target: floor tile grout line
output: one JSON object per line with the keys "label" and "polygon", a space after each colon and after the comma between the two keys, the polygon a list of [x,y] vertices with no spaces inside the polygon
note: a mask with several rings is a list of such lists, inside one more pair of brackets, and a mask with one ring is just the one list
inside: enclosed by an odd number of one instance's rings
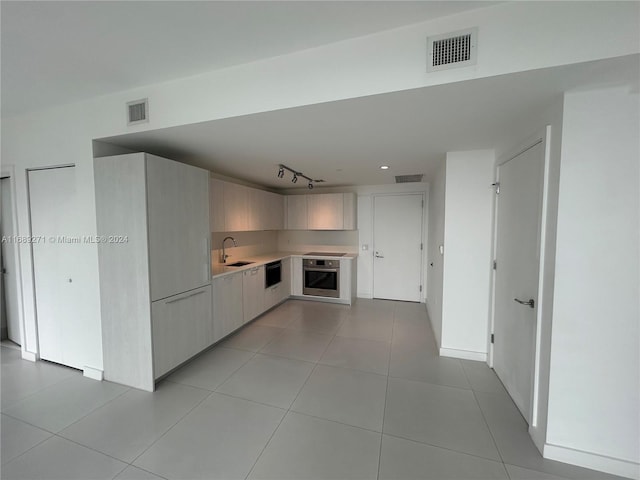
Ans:
{"label": "floor tile grout line", "polygon": [[[475,390],[471,390],[472,393],[477,406],[480,412],[484,422],[490,435],[495,448],[499,456],[504,469],[507,474],[507,478],[509,475],[507,471],[502,453],[499,448],[493,432],[491,428],[483,410],[481,407],[480,403],[477,398]],[[466,377],[467,374],[463,366],[463,371]],[[467,378],[467,382],[471,383],[469,379]]]}
{"label": "floor tile grout line", "polygon": [[48,440],[57,435],[55,434],[51,434],[46,438],[29,448],[25,451],[11,459],[6,462],[1,462],[1,467],[4,467],[9,464],[18,459],[29,452],[30,451],[39,446]]}
{"label": "floor tile grout line", "polygon": [[[22,402],[42,392],[42,391],[57,385],[74,377],[79,376],[83,378],[82,374],[79,370],[75,372],[70,372],[69,375],[53,383],[38,389],[35,391],[26,395],[18,400],[12,403],[7,406],[3,405],[1,406],[3,414],[6,408],[12,408]],[[63,368],[68,368],[72,370],[77,370],[70,367],[60,367]]]}
{"label": "floor tile grout line", "polygon": [[391,342],[390,342],[388,358],[387,367],[386,383],[385,394],[385,399],[383,409],[383,416],[381,429],[380,444],[378,459],[377,479],[379,480],[380,476],[380,472],[382,456],[382,452],[384,436],[384,427],[386,415],[387,402],[388,398],[389,385],[390,371],[393,341],[395,329],[395,310],[397,309],[397,305],[394,305],[394,319],[392,325]]}
{"label": "floor tile grout line", "polygon": [[301,393],[320,364],[318,362],[324,355],[332,342],[336,335],[334,334],[331,339],[327,344],[324,350],[315,364],[313,368],[310,372],[305,381],[298,391],[295,397],[290,404],[279,423],[272,433],[265,445],[257,457],[245,479],[246,480],[248,479],[265,451],[286,417],[292,412],[297,414],[299,413],[292,410],[291,409]]}
{"label": "floor tile grout line", "polygon": [[216,392],[212,392],[208,391],[210,390],[202,389],[211,393],[207,394],[201,401],[197,402],[195,406],[194,406],[177,419],[179,420],[175,422],[164,432],[156,439],[150,444],[139,454],[129,463],[135,467],[134,462],[147,452],[151,448],[159,441],[179,423],[187,416],[214,394]]}
{"label": "floor tile grout line", "polygon": [[479,459],[492,462],[498,464],[504,465],[501,459],[490,458],[482,456],[465,451],[459,450],[441,445],[418,440],[393,433],[383,432],[383,436],[386,436],[394,438],[411,442],[417,444],[431,447],[448,451],[454,453],[471,457],[475,459]]}

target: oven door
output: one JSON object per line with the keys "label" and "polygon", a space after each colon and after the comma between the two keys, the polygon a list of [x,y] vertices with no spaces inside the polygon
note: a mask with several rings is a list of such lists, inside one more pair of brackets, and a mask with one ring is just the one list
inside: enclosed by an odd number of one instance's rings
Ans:
{"label": "oven door", "polygon": [[339,281],[339,268],[320,268],[309,266],[303,266],[303,273],[304,280],[303,289],[303,294],[308,295],[328,297],[339,298],[340,294]]}

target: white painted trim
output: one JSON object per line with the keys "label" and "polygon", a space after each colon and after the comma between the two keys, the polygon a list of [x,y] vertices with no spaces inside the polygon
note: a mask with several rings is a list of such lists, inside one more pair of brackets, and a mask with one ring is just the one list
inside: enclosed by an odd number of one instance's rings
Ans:
{"label": "white painted trim", "polygon": [[23,360],[32,361],[30,362],[35,362],[39,359],[36,353],[27,351],[26,350],[22,350],[21,352],[21,356]]}
{"label": "white painted trim", "polygon": [[[26,352],[24,302],[23,289],[21,253],[17,243],[13,243],[14,253],[15,262],[13,268],[16,273],[16,290],[18,299],[18,318],[20,334],[20,343],[23,359],[26,353],[29,360],[31,352]],[[19,235],[17,206],[15,165],[3,165],[0,171],[0,178],[8,178],[10,188],[11,204],[11,220],[14,234]],[[32,361],[37,361],[35,353]]]}
{"label": "white painted trim", "polygon": [[92,379],[99,381],[103,381],[103,370],[101,370],[86,366],[84,366],[83,369],[83,376]]}
{"label": "white painted trim", "polygon": [[638,463],[601,455],[594,453],[577,450],[547,443],[544,447],[544,458],[558,461],[596,470],[637,480],[640,479],[640,464]]}
{"label": "white painted trim", "polygon": [[462,359],[478,361],[487,362],[487,353],[481,352],[477,352],[464,350],[452,349],[440,347],[439,352],[440,356]]}

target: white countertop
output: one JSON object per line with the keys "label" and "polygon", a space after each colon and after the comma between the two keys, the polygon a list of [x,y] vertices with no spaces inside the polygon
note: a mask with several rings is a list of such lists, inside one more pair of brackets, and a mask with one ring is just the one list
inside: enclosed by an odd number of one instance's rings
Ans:
{"label": "white countertop", "polygon": [[[239,261],[253,262],[247,265],[239,267],[231,267],[224,264],[212,264],[211,279],[229,274],[251,269],[257,267],[261,266],[274,261],[281,260],[288,257],[315,258],[320,258],[316,255],[308,255],[298,252],[274,252],[238,259],[234,259],[229,263],[235,263]],[[347,253],[342,256],[324,256],[321,258],[341,260],[340,259],[352,260],[357,258],[358,254],[354,253]]]}

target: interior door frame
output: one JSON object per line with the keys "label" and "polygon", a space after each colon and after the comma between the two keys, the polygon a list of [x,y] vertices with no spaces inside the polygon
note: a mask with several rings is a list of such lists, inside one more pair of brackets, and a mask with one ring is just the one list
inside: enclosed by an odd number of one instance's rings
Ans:
{"label": "interior door frame", "polygon": [[[544,289],[545,260],[548,247],[546,240],[547,228],[547,220],[549,216],[549,206],[551,141],[551,126],[547,124],[545,128],[521,142],[517,146],[498,158],[495,169],[495,181],[499,189],[499,167],[542,142],[543,152],[544,150],[541,206],[539,216],[540,234],[538,240],[539,257],[538,270],[538,291],[534,347],[534,354],[530,406],[530,428],[536,428],[538,424],[540,380],[542,372],[541,357],[542,330],[543,322],[550,322],[551,318],[546,318],[543,313],[547,305],[552,299],[548,299]],[[488,345],[488,353],[487,362],[490,367],[494,367],[494,345],[490,340],[495,328],[495,294],[496,270],[492,269],[490,283],[491,287],[490,298],[490,327],[487,341]],[[497,199],[498,195],[495,195],[493,201],[493,232],[492,251],[493,259],[497,258],[497,231],[499,208]]]}
{"label": "interior door frame", "polygon": [[[24,308],[23,304],[24,300],[22,284],[22,273],[21,250],[18,243],[8,243],[9,248],[13,249],[15,262],[12,266],[15,272],[18,320],[21,344],[20,345],[22,353],[26,352],[25,337],[25,321]],[[11,205],[11,220],[14,234],[19,236],[17,207],[15,165],[3,165],[0,169],[0,178],[7,178],[9,182]]]}
{"label": "interior door frame", "polygon": [[422,245],[420,263],[420,279],[422,287],[419,303],[425,303],[426,299],[427,285],[427,281],[425,263],[425,252],[427,245],[426,231],[428,220],[428,192],[420,191],[399,191],[395,192],[375,193],[371,195],[371,238],[372,242],[370,252],[372,260],[371,289],[371,298],[375,298],[374,294],[375,284],[375,260],[373,259],[375,252],[375,199],[379,197],[420,195],[422,200],[421,233],[421,241]]}

